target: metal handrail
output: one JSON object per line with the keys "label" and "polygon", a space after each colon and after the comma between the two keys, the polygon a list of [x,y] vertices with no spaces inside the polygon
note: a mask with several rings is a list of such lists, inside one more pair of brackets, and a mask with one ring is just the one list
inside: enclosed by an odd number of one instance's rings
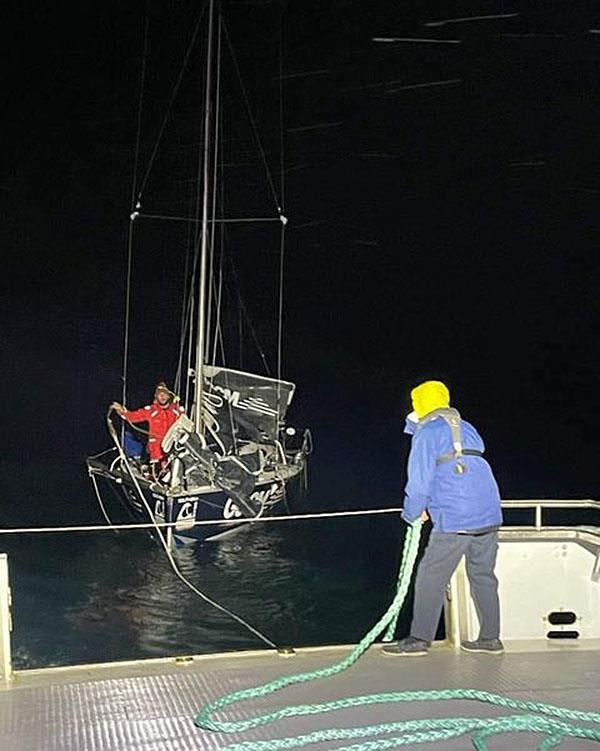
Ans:
{"label": "metal handrail", "polygon": [[528,508],[540,506],[543,507],[556,507],[560,508],[564,507],[575,508],[596,508],[600,509],[600,501],[589,499],[507,499],[502,501],[502,506],[508,508]]}
{"label": "metal handrail", "polygon": [[580,508],[586,508],[600,510],[600,501],[589,499],[578,499],[574,500],[562,499],[508,499],[502,501],[502,508],[529,508],[535,511],[534,527],[539,530],[544,526],[543,521],[543,513],[544,509],[557,508],[569,509]]}

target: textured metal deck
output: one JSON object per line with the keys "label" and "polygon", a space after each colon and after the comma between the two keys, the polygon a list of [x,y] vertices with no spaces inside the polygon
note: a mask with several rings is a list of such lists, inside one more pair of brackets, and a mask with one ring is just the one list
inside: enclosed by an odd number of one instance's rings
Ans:
{"label": "textured metal deck", "polygon": [[[287,660],[270,653],[199,658],[184,664],[166,661],[60,670],[32,671],[17,674],[11,688],[0,692],[0,750],[11,751],[181,751],[221,749],[234,741],[291,737],[320,728],[363,725],[402,719],[453,716],[493,716],[507,712],[475,702],[410,703],[339,711],[334,713],[287,720],[240,735],[202,732],[193,725],[193,716],[205,702],[236,689],[256,685],[284,674],[315,669],[336,662],[347,650],[335,648],[320,651],[301,651],[295,658]],[[253,700],[229,709],[227,718],[234,719],[289,704],[312,703],[361,694],[418,689],[476,688],[505,694],[515,698],[536,700],[581,709],[598,710],[600,703],[600,651],[577,645],[534,651],[510,651],[502,656],[458,654],[446,648],[436,648],[427,657],[391,658],[381,656],[375,646],[352,669],[333,678],[290,688],[261,700]],[[490,749],[535,749],[534,735],[522,734],[498,737],[490,741]],[[472,746],[465,737],[418,747],[433,751],[464,751]],[[561,749],[591,749],[597,746],[588,741],[565,741]],[[339,741],[314,746],[323,751],[347,744]]]}

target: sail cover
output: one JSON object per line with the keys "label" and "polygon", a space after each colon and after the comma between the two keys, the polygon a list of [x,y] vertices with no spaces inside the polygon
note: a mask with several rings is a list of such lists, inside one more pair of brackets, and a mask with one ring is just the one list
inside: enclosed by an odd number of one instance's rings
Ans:
{"label": "sail cover", "polygon": [[232,437],[260,442],[271,443],[277,439],[278,433],[294,393],[295,384],[288,382],[217,366],[204,366],[204,380],[203,407],[206,424],[227,443]]}

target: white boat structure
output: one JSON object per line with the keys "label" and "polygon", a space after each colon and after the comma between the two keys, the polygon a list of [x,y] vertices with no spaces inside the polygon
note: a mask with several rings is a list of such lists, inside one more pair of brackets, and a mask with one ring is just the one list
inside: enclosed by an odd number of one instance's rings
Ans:
{"label": "white boat structure", "polygon": [[[588,738],[553,737],[563,750],[592,749],[600,742],[598,699],[600,692],[600,501],[521,500],[504,502],[505,509],[529,509],[534,517],[531,524],[501,528],[497,570],[501,598],[503,655],[481,655],[460,653],[459,642],[477,636],[477,619],[463,572],[459,569],[448,590],[444,614],[446,639],[436,643],[427,658],[384,658],[375,644],[349,669],[332,678],[301,684],[262,698],[252,698],[234,710],[221,709],[220,718],[238,720],[293,705],[309,705],[354,696],[467,689],[503,695],[511,702],[540,702],[586,713],[587,725],[578,715],[573,721],[588,728]],[[429,717],[496,719],[504,714],[500,707],[479,701],[453,699],[429,703],[424,692],[412,700],[338,709],[332,712],[281,718],[278,722],[231,734],[198,729],[193,723],[194,714],[204,705],[233,690],[259,685],[278,677],[325,667],[345,656],[350,645],[303,649],[295,644],[294,659],[282,660],[282,652],[271,650],[205,655],[185,655],[175,658],[13,672],[10,657],[10,600],[6,556],[0,557],[0,747],[5,751],[96,751],[107,748],[122,751],[171,751],[175,749],[219,749],[244,741],[262,749],[277,748],[276,739],[293,739],[330,728],[357,728],[378,723],[418,723]],[[489,749],[534,749],[541,738],[529,731],[494,736]],[[585,515],[585,525],[546,526],[544,516],[549,511]],[[469,740],[463,736],[415,747],[452,751],[470,747]],[[321,740],[302,747],[329,751],[340,747],[340,742],[320,733]],[[526,707],[512,716],[532,714]]]}

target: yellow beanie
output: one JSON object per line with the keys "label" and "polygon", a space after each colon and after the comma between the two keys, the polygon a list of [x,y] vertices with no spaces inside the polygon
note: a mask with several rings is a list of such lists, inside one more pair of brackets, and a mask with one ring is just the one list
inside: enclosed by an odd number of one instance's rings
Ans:
{"label": "yellow beanie", "polygon": [[413,408],[420,419],[434,410],[442,408],[446,408],[450,406],[450,394],[448,389],[445,384],[439,381],[427,381],[420,384],[411,391],[411,397]]}

